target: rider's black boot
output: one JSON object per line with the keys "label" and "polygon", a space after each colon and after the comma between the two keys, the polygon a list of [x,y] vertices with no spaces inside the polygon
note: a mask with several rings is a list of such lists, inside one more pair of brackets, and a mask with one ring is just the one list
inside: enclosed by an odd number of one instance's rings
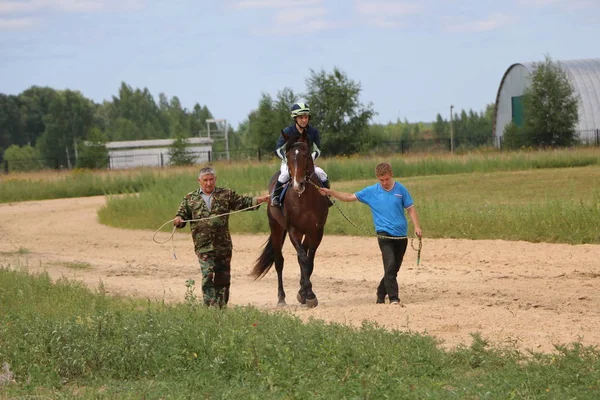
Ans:
{"label": "rider's black boot", "polygon": [[283,187],[284,183],[277,181],[271,197],[271,205],[275,207],[281,208],[280,196],[283,189]]}

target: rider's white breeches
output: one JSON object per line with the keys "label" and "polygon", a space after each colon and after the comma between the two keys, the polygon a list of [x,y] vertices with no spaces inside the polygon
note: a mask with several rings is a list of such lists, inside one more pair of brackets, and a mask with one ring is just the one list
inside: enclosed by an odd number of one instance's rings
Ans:
{"label": "rider's white breeches", "polygon": [[[285,183],[289,180],[290,176],[289,170],[285,161],[282,161],[280,169],[280,174],[277,180],[281,183]],[[315,165],[315,173],[322,182],[327,181],[328,177],[324,170],[321,168]]]}

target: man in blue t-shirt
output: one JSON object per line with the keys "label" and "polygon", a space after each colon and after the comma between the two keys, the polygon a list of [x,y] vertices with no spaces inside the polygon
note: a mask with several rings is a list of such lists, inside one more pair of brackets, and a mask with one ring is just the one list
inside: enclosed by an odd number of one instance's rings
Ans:
{"label": "man in blue t-shirt", "polygon": [[407,222],[404,211],[406,209],[414,225],[415,235],[421,238],[422,234],[417,213],[411,196],[406,187],[392,179],[392,170],[389,163],[381,163],[376,166],[375,172],[379,183],[367,187],[355,193],[344,193],[325,188],[319,188],[322,195],[329,195],[346,202],[359,201],[369,206],[371,210],[384,265],[384,275],[377,289],[377,304],[384,304],[386,295],[392,305],[400,305],[397,277],[408,244],[407,231]]}

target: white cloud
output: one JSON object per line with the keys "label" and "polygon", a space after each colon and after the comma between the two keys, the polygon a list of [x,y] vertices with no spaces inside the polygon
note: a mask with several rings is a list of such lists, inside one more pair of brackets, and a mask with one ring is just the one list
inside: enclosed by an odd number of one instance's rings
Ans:
{"label": "white cloud", "polygon": [[276,25],[281,25],[288,26],[291,24],[302,23],[302,31],[306,30],[304,24],[316,19],[323,20],[323,18],[326,14],[325,8],[319,7],[317,8],[303,8],[293,9],[282,11],[276,13],[273,19]]}
{"label": "white cloud", "polygon": [[326,20],[327,11],[321,7],[316,8],[302,8],[280,11],[275,14],[272,19],[273,23],[267,27],[256,28],[252,30],[252,33],[258,35],[292,35],[298,33],[294,30],[290,30],[290,26],[297,26],[301,24],[303,34],[318,32],[336,27],[336,25]]}
{"label": "white cloud", "polygon": [[359,14],[368,15],[374,15],[384,17],[413,15],[418,13],[423,10],[423,6],[419,4],[407,2],[397,1],[392,2],[390,1],[379,1],[357,0],[355,2],[355,9]]}
{"label": "white cloud", "polygon": [[39,23],[39,20],[35,18],[26,17],[24,18],[0,18],[0,31],[5,30],[16,30],[33,27]]}
{"label": "white cloud", "polygon": [[500,13],[494,13],[489,18],[478,20],[466,21],[463,19],[450,18],[445,18],[445,29],[450,32],[461,33],[474,33],[492,31],[508,25],[515,24],[518,20],[518,18],[513,16]]}
{"label": "white cloud", "polygon": [[368,24],[382,29],[397,28],[404,25],[401,21],[401,17],[409,16],[418,14],[424,11],[425,7],[421,4],[401,1],[379,1],[355,0],[355,10],[361,20],[366,20]]}
{"label": "white cloud", "polygon": [[0,0],[0,14],[26,14],[51,11],[59,12],[78,13],[113,11],[134,11],[143,8],[143,4],[141,0],[41,0],[19,1],[17,0]]}
{"label": "white cloud", "polygon": [[397,28],[402,26],[403,24],[397,21],[382,16],[379,16],[368,19],[370,24],[379,28],[389,29],[390,28]]}
{"label": "white cloud", "polygon": [[563,2],[563,0],[516,0],[517,4],[519,4],[529,6],[545,6],[553,4],[555,4]]}
{"label": "white cloud", "polygon": [[571,10],[578,10],[591,8],[598,5],[598,0],[516,0],[517,4],[524,6],[537,7],[542,7],[557,6],[562,9]]}
{"label": "white cloud", "polygon": [[270,9],[293,8],[297,7],[319,5],[323,3],[323,0],[242,0],[240,1],[235,1],[231,6],[232,8],[241,9],[248,9],[265,8]]}

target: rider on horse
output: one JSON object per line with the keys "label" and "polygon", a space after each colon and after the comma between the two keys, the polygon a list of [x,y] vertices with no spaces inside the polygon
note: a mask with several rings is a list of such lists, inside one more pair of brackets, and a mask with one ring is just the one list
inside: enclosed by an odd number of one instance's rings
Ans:
{"label": "rider on horse", "polygon": [[[310,109],[307,103],[295,103],[291,109],[291,115],[295,122],[281,131],[289,137],[298,136],[305,130],[312,143],[312,147],[311,154],[314,162],[320,155],[320,134],[318,130],[309,124],[310,118]],[[286,141],[281,133],[276,146],[275,154],[282,160],[279,177],[272,195],[271,204],[276,207],[281,207],[280,197],[284,184],[290,179],[290,174],[287,165],[285,150]],[[315,165],[315,172],[325,188],[330,188],[330,186],[327,175],[323,169]]]}

